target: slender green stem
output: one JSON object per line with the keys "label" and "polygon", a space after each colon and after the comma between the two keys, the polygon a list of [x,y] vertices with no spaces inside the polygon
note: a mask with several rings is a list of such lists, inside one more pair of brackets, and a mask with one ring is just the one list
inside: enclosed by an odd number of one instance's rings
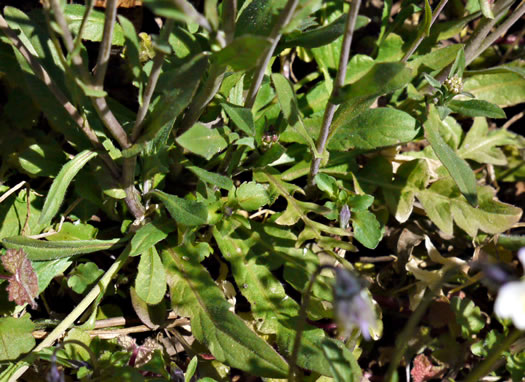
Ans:
{"label": "slender green stem", "polygon": [[325,268],[334,268],[330,265],[320,265],[311,276],[306,288],[302,295],[302,301],[298,317],[297,328],[292,350],[292,353],[289,362],[289,371],[288,382],[294,382],[298,379],[297,360],[302,336],[307,318],[306,314],[309,303],[311,291],[312,291],[313,285],[316,279]]}
{"label": "slender green stem", "polygon": [[[128,258],[130,251],[126,248],[115,261],[102,277],[100,280],[82,300],[54,330],[46,336],[38,346],[36,346],[32,353],[40,351],[50,346],[65,333],[84,312],[101,293],[104,293],[109,284],[113,278],[121,268]],[[10,380],[15,381],[23,375],[29,366],[25,360],[23,360],[18,363],[22,366],[11,376]]]}
{"label": "slender green stem", "polygon": [[491,371],[494,365],[499,359],[504,351],[510,348],[510,346],[524,334],[523,332],[519,330],[514,328],[504,340],[500,343],[495,346],[495,347],[485,359],[484,361],[477,365],[467,377],[463,382],[475,382],[479,381]]}
{"label": "slender green stem", "polygon": [[[361,0],[354,0],[351,4],[346,23],[338,69],[332,90],[331,98],[338,93],[340,89],[344,86],[344,82],[346,75],[351,46],[357,18],[361,2]],[[337,106],[329,100],[325,109],[321,130],[316,146],[318,154],[322,155],[324,153],[330,131],[330,128]],[[322,158],[313,158],[308,179],[308,188],[312,189],[315,184],[315,177],[319,171]]]}
{"label": "slender green stem", "polygon": [[250,108],[254,105],[257,94],[263,80],[265,71],[278,44],[282,35],[281,31],[290,21],[299,3],[299,0],[288,0],[269,36],[271,44],[265,51],[263,55],[259,60],[253,79],[246,98],[245,105],[246,108]]}
{"label": "slender green stem", "polygon": [[[410,57],[414,53],[426,36],[423,32],[414,41],[411,46],[407,52],[401,60],[401,62],[407,62]],[[432,18],[430,25],[431,26],[432,26],[446,4],[447,4],[448,0],[441,0],[436,8],[433,13]]]}

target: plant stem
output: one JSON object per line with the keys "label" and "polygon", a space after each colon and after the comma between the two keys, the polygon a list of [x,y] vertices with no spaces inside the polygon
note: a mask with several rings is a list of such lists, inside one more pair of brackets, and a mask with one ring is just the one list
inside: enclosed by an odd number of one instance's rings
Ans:
{"label": "plant stem", "polygon": [[465,55],[466,65],[470,64],[473,60],[479,56],[482,52],[480,48],[493,27],[505,14],[515,1],[516,0],[500,0],[494,4],[493,10],[494,18],[492,19],[483,18],[480,22],[465,46]]}
{"label": "plant stem", "polygon": [[[411,56],[417,49],[423,40],[427,37],[425,33],[421,33],[419,37],[415,39],[411,46],[407,52],[401,60],[401,62],[406,63],[407,61]],[[432,26],[446,4],[447,4],[448,0],[441,0],[433,13],[430,25],[430,27]]]}
{"label": "plant stem", "polygon": [[111,51],[112,42],[117,10],[117,0],[107,0],[106,5],[104,28],[102,41],[101,41],[98,53],[97,62],[95,68],[95,74],[94,85],[99,88],[102,89]]}
{"label": "plant stem", "polygon": [[482,380],[482,378],[490,372],[495,364],[501,356],[501,354],[511,346],[519,337],[523,335],[523,332],[515,328],[514,328],[508,336],[500,343],[495,346],[495,347],[485,359],[484,361],[477,365],[467,377],[463,382],[476,382]]}
{"label": "plant stem", "polygon": [[[330,101],[339,91],[344,85],[352,40],[361,0],[354,0],[351,4],[346,23],[338,69],[329,100],[325,109],[321,130],[317,143],[316,148],[321,157],[323,156],[330,131],[330,128],[337,106]],[[311,189],[315,184],[315,177],[319,171],[322,158],[318,158],[313,158],[310,170],[307,187]]]}
{"label": "plant stem", "polygon": [[212,28],[208,20],[195,9],[192,4],[185,0],[171,0],[174,5],[178,8],[187,16],[192,19],[204,29],[209,32],[211,32]]}
{"label": "plant stem", "polygon": [[495,42],[498,38],[506,33],[508,29],[518,21],[525,13],[525,1],[522,1],[520,5],[516,8],[502,24],[498,26],[494,32],[492,33],[484,40],[479,49],[483,52]]}
{"label": "plant stem", "polygon": [[226,41],[227,44],[231,43],[234,39],[235,27],[235,23],[237,15],[237,0],[227,0],[223,2],[223,29],[225,33]]}
{"label": "plant stem", "polygon": [[[137,116],[132,130],[131,141],[135,142],[143,128],[143,123],[151,102],[152,97],[159,78],[166,54],[161,51],[157,51],[153,63],[148,82],[145,89],[141,104],[137,113]],[[162,29],[159,36],[159,43],[163,44],[167,42],[174,25],[173,20],[168,19]]]}
{"label": "plant stem", "polygon": [[[106,288],[125,262],[129,256],[130,251],[126,248],[119,256],[102,277],[100,280],[82,300],[68,315],[39,345],[35,347],[31,353],[38,352],[52,345],[57,339],[61,337],[68,328],[73,325],[76,320],[87,310],[92,303],[100,294],[105,292]],[[18,369],[10,378],[11,381],[15,381],[22,376],[29,366],[25,359],[19,362],[20,367]]]}
{"label": "plant stem", "polygon": [[263,55],[259,60],[253,79],[246,98],[245,107],[250,108],[254,105],[257,94],[263,80],[265,71],[276,48],[282,35],[281,31],[290,21],[299,3],[299,0],[288,0],[276,23],[273,27],[269,37],[271,44],[266,50]]}
{"label": "plant stem", "polygon": [[211,100],[213,99],[220,87],[226,71],[225,67],[221,65],[212,64],[210,68],[209,74],[204,85],[199,91],[193,100],[190,106],[186,112],[182,120],[180,129],[183,131],[193,126],[198,120]]}
{"label": "plant stem", "polygon": [[111,171],[113,175],[119,175],[119,170],[115,164],[106,152],[95,133],[90,127],[88,122],[78,111],[51,79],[48,73],[38,60],[25,46],[16,34],[9,27],[6,21],[0,13],[0,30],[8,37],[12,44],[20,53],[29,64],[35,75],[44,83],[70,116],[75,123],[79,127],[89,140],[93,146],[100,154],[101,158]]}
{"label": "plant stem", "polygon": [[289,371],[288,382],[295,382],[298,376],[297,369],[297,360],[302,336],[304,329],[305,323],[307,319],[306,312],[309,304],[310,296],[314,283],[316,279],[324,269],[329,268],[334,268],[330,265],[320,265],[316,270],[311,276],[306,288],[302,295],[302,301],[300,309],[298,316],[297,328],[292,350],[292,353],[289,362]]}

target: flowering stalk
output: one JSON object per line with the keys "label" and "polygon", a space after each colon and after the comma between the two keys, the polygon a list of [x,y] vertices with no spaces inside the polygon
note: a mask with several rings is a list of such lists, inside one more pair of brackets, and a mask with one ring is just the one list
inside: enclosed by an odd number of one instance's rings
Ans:
{"label": "flowering stalk", "polygon": [[324,269],[331,269],[336,273],[335,283],[333,291],[334,295],[334,312],[339,328],[342,329],[343,335],[347,336],[355,327],[359,327],[363,336],[366,340],[370,339],[369,329],[376,327],[376,317],[371,303],[365,293],[361,280],[344,268],[337,268],[331,265],[320,265],[312,275],[302,296],[302,302],[298,317],[297,329],[294,341],[291,357],[289,363],[289,381],[294,382],[298,380],[297,360],[302,336],[307,317],[306,312],[309,304],[310,296],[314,283],[316,279]]}
{"label": "flowering stalk", "polygon": [[331,95],[328,102],[325,110],[320,134],[317,143],[316,148],[321,157],[317,158],[313,158],[308,179],[308,188],[312,189],[315,184],[315,177],[319,171],[322,158],[328,138],[330,132],[330,128],[337,106],[330,101],[340,90],[344,85],[352,40],[361,0],[353,0],[347,18],[338,68]]}

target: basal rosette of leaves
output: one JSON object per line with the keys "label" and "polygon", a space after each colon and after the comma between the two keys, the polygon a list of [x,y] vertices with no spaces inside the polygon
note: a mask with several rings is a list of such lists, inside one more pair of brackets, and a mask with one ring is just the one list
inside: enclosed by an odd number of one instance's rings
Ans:
{"label": "basal rosette of leaves", "polygon": [[490,371],[496,379],[517,380],[525,373],[522,333],[492,311],[499,287],[521,275],[515,251],[524,246],[522,212],[525,178],[525,139],[520,129],[525,101],[524,36],[517,23],[525,13],[525,4],[516,0],[449,2],[306,0],[149,0],[130,4],[112,0],[94,9],[92,2],[48,0],[0,9],[0,236],[2,242],[0,278],[0,380],[31,380],[36,374],[49,380],[242,380],[359,381],[379,377],[395,381],[409,364],[413,380],[480,380]]}

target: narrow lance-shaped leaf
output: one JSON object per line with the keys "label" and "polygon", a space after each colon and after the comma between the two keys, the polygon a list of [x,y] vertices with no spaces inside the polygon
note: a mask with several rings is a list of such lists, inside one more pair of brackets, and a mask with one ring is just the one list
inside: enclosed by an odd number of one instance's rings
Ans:
{"label": "narrow lance-shaped leaf", "polygon": [[435,106],[430,104],[427,120],[424,124],[425,130],[425,136],[431,145],[437,156],[451,175],[461,192],[474,207],[477,203],[477,190],[476,179],[474,174],[467,162],[457,156],[453,149],[445,143],[439,132],[439,126],[441,122],[439,115]]}
{"label": "narrow lance-shaped leaf", "polygon": [[288,371],[288,365],[276,351],[247,327],[245,323],[236,315],[230,311],[230,305],[224,298],[222,293],[208,273],[195,259],[185,258],[178,253],[177,248],[170,248],[162,252],[163,260],[167,272],[173,306],[181,315],[191,317],[192,333],[198,341],[207,346],[216,359],[231,366],[262,377],[284,378]]}
{"label": "narrow lance-shaped leaf", "polygon": [[447,103],[447,107],[451,109],[453,113],[454,112],[465,116],[472,117],[506,118],[505,112],[498,106],[492,103],[482,100],[452,100]]}
{"label": "narrow lance-shaped leaf", "polygon": [[97,155],[97,153],[87,150],[85,150],[78,154],[70,161],[64,165],[53,182],[46,198],[39,220],[39,225],[45,227],[49,225],[57,213],[64,199],[67,188],[73,179],[86,163]]}
{"label": "narrow lance-shaped leaf", "polygon": [[51,241],[39,240],[21,236],[2,239],[2,244],[9,249],[15,249],[22,248],[27,254],[29,259],[36,261],[42,261],[58,259],[83,254],[91,253],[116,248],[122,246],[125,240],[121,239],[105,240],[87,240],[65,241]]}
{"label": "narrow lance-shaped leaf", "polygon": [[282,75],[278,73],[273,73],[271,76],[284,117],[288,121],[289,127],[297,131],[307,143],[315,157],[318,157],[316,146],[312,138],[305,128],[300,114],[295,93],[289,81]]}

